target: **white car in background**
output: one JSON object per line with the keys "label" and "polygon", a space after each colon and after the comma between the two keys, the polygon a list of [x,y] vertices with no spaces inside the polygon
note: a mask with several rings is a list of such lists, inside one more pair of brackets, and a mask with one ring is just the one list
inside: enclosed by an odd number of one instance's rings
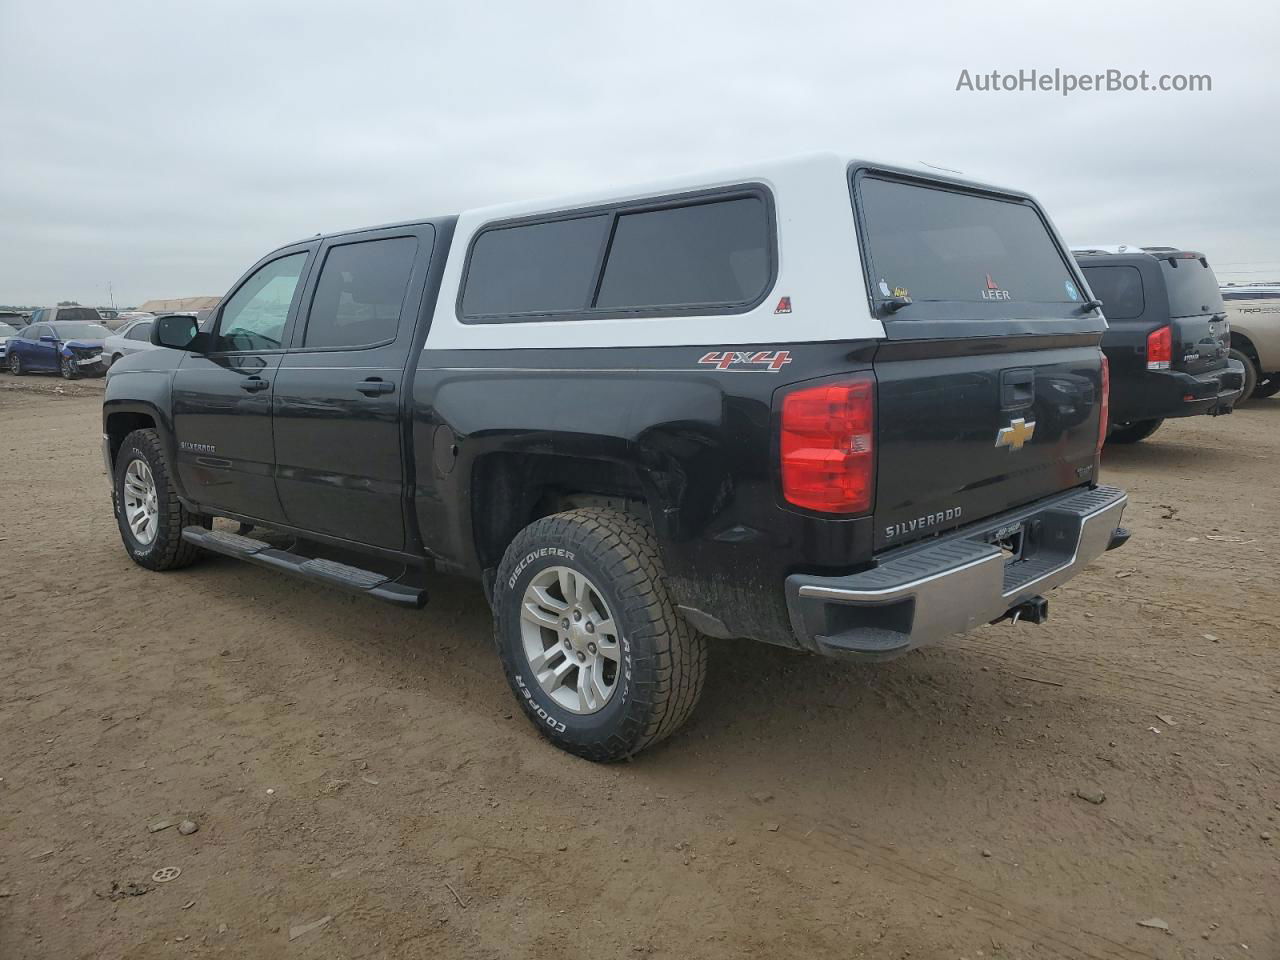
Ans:
{"label": "white car in background", "polygon": [[4,361],[7,357],[7,343],[10,337],[16,336],[19,328],[5,321],[0,320],[0,361]]}
{"label": "white car in background", "polygon": [[109,369],[116,361],[125,356],[157,348],[150,342],[150,333],[155,317],[148,317],[140,319],[131,320],[104,340],[102,353],[104,365]]}
{"label": "white car in background", "polygon": [[1280,391],[1280,284],[1225,284],[1221,290],[1230,325],[1231,356],[1246,365],[1245,389],[1240,398],[1241,403],[1250,397],[1268,398]]}

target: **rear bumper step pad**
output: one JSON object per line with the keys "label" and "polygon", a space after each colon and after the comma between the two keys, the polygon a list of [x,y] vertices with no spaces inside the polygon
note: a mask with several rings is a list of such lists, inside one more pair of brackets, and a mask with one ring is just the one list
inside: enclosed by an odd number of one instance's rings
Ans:
{"label": "rear bumper step pad", "polygon": [[386,575],[326,559],[314,558],[274,547],[262,540],[223,531],[208,530],[198,526],[186,526],[182,533],[183,539],[211,552],[247,561],[305,578],[317,583],[371,596],[401,606],[420,609],[427,601],[426,589],[399,583]]}

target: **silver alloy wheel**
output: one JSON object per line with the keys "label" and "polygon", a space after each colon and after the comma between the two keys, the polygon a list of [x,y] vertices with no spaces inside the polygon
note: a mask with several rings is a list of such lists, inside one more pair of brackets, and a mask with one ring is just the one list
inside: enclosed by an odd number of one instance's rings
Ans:
{"label": "silver alloy wheel", "polygon": [[124,480],[123,505],[126,521],[135,539],[143,546],[149,545],[157,536],[158,514],[158,496],[152,472],[145,460],[139,458],[131,461],[126,469]]}
{"label": "silver alloy wheel", "polygon": [[522,599],[520,627],[525,655],[541,689],[559,705],[571,713],[583,715],[596,713],[608,703],[616,691],[621,670],[621,652],[617,627],[602,595],[581,572],[562,566],[553,566],[540,571],[529,583]]}

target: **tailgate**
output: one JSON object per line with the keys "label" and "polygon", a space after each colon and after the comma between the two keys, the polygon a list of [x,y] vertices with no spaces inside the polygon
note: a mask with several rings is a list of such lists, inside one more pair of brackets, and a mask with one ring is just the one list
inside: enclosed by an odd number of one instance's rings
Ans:
{"label": "tailgate", "polygon": [[[874,358],[877,392],[875,547],[893,547],[985,518],[1092,481],[1098,443],[1102,379],[1101,314],[1084,303],[1080,273],[1046,219],[1030,198],[956,184],[939,184],[872,171],[854,178],[864,261],[878,314],[883,318],[887,337]],[[1015,552],[1021,548],[1021,535],[1010,535]]]}
{"label": "tailgate", "polygon": [[960,340],[884,346],[874,364],[878,383],[878,458],[875,547],[898,545],[1020,506],[1091,480],[1097,441],[1101,367],[1096,335],[993,338],[975,353],[973,341]]}
{"label": "tailgate", "polygon": [[1229,349],[1229,325],[1216,276],[1203,255],[1192,252],[1176,252],[1158,256],[1168,292],[1172,347],[1171,368],[1191,374],[1207,373],[1225,367]]}

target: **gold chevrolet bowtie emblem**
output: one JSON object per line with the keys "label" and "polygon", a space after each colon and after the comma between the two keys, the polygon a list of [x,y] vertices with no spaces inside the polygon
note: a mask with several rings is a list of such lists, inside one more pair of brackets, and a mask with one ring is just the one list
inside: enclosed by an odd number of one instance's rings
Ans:
{"label": "gold chevrolet bowtie emblem", "polygon": [[1020,450],[1033,436],[1036,425],[1035,421],[1028,422],[1023,418],[1017,418],[1012,420],[1009,426],[998,430],[995,442],[995,447],[1007,447],[1014,451]]}

